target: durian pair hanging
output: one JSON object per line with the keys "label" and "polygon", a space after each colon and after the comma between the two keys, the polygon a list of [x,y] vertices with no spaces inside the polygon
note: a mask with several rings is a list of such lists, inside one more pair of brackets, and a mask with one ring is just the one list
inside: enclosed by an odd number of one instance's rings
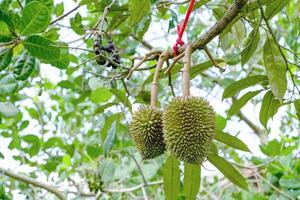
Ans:
{"label": "durian pair hanging", "polygon": [[130,125],[130,132],[143,159],[151,159],[163,154],[164,150],[166,149],[168,153],[181,160],[193,164],[201,164],[204,160],[210,148],[215,132],[215,114],[213,109],[204,98],[190,96],[190,76],[191,54],[191,48],[188,44],[185,51],[184,63],[182,80],[183,96],[181,97],[176,97],[172,100],[171,100],[162,113],[156,106],[157,94],[157,83],[159,72],[164,61],[164,55],[160,56],[153,80],[151,90],[151,106],[143,106],[138,111],[133,114],[133,119]]}

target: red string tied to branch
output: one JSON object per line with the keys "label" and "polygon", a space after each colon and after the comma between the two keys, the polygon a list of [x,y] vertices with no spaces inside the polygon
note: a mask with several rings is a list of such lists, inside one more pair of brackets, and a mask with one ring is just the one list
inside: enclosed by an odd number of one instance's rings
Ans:
{"label": "red string tied to branch", "polygon": [[177,25],[178,39],[177,37],[176,42],[174,46],[173,47],[173,52],[174,56],[177,56],[177,54],[179,46],[180,46],[184,45],[184,41],[182,39],[183,34],[185,30],[191,13],[192,13],[195,2],[195,0],[191,0],[185,17],[184,22]]}

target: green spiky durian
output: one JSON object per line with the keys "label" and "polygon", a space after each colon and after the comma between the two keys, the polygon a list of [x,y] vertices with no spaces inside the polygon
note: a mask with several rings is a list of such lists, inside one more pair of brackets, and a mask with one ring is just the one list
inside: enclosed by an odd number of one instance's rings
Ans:
{"label": "green spiky durian", "polygon": [[163,125],[164,139],[166,146],[167,151],[175,157],[183,161],[193,164],[201,164],[204,160],[210,148],[215,132],[216,127],[215,122],[215,114],[213,108],[209,105],[207,101],[202,98],[198,97],[176,97],[169,103],[165,110],[163,114]]}
{"label": "green spiky durian", "polygon": [[138,150],[142,156],[143,160],[147,159],[151,159],[163,154],[165,149],[165,145],[163,140],[162,123],[162,112],[158,109],[154,107],[150,106],[141,106],[139,110],[133,113],[132,121],[129,126],[129,130],[132,137],[136,145]]}

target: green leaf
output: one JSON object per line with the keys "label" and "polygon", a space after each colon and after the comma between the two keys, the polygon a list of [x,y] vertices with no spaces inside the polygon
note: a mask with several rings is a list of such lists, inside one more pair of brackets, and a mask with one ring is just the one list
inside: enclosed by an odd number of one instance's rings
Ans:
{"label": "green leaf", "polygon": [[[190,78],[191,80],[196,77],[196,76],[200,74],[211,67],[214,66],[212,62],[210,61],[206,61],[201,63],[200,63],[192,67],[191,66]],[[222,59],[221,59],[216,59],[217,64],[218,63],[222,63],[226,61]]]}
{"label": "green leaf", "polygon": [[55,8],[55,15],[57,16],[61,16],[64,12],[64,4],[62,1],[61,3],[57,4]]}
{"label": "green leaf", "polygon": [[300,120],[300,99],[299,99],[294,102],[294,106],[296,111],[296,115],[298,116],[299,122]]}
{"label": "green leaf", "polygon": [[117,118],[112,124],[109,130],[106,138],[103,144],[103,149],[105,154],[107,154],[112,148],[115,142],[116,138],[117,125],[118,121],[118,115]]}
{"label": "green leaf", "polygon": [[13,72],[15,79],[20,80],[27,80],[29,76],[30,76],[34,69],[35,65],[35,58],[30,56],[25,53],[19,58],[13,67]]}
{"label": "green leaf", "polygon": [[46,60],[46,62],[51,64],[51,65],[60,69],[65,69],[69,66],[70,62],[70,57],[68,45],[64,43],[61,44],[64,46],[64,47],[60,49],[60,54],[59,58],[51,60],[50,59]]}
{"label": "green leaf", "polygon": [[201,180],[201,166],[199,165],[193,165],[188,163],[184,163],[184,181],[183,190],[185,198],[185,200],[195,200],[200,188]]}
{"label": "green leaf", "polygon": [[2,21],[6,23],[10,28],[14,28],[12,27],[14,26],[11,18],[7,13],[0,9],[0,21]]}
{"label": "green leaf", "polygon": [[77,13],[74,17],[70,19],[70,23],[71,27],[74,31],[76,33],[79,35],[81,35],[85,34],[84,26],[82,24],[82,18],[80,14],[81,13]]}
{"label": "green leaf", "polygon": [[23,35],[31,35],[33,34],[38,33],[44,30],[48,27],[50,21],[50,17],[48,9],[44,4],[38,1],[33,1],[29,3],[28,3],[23,10],[20,23],[20,34]]}
{"label": "green leaf", "polygon": [[98,146],[100,145],[93,144],[95,145],[87,145],[86,148],[87,153],[90,157],[94,159],[98,157],[102,152],[102,149]]}
{"label": "green leaf", "polygon": [[129,11],[130,15],[129,20],[129,24],[132,25],[137,23],[142,20],[143,17],[147,15],[150,11],[150,0],[129,0]]}
{"label": "green leaf", "polygon": [[120,102],[124,105],[129,108],[130,112],[132,110],[132,106],[126,94],[126,93],[123,92],[123,91],[115,89],[110,89],[110,90]]}
{"label": "green leaf", "polygon": [[259,29],[257,28],[253,30],[252,31],[247,39],[245,46],[241,54],[241,64],[244,65],[247,63],[252,56],[256,50],[260,39],[260,36]]}
{"label": "green leaf", "polygon": [[291,177],[287,176],[284,176],[280,178],[279,183],[280,186],[286,188],[292,189],[296,189],[300,188],[300,176],[296,177],[290,176]]}
{"label": "green leaf", "polygon": [[256,91],[252,91],[245,94],[239,99],[235,100],[232,105],[228,111],[228,116],[230,116],[238,114],[242,107],[245,106],[248,101],[261,92],[260,90]]}
{"label": "green leaf", "polygon": [[178,196],[179,198],[180,188],[180,171],[179,166],[180,162],[175,158],[171,156],[169,156],[166,161],[163,167],[163,183],[165,195],[165,199],[168,200],[177,200]]}
{"label": "green leaf", "polygon": [[273,94],[281,101],[282,101],[284,96],[287,89],[286,67],[283,57],[282,57],[278,48],[274,40],[272,39],[268,39],[265,43],[264,47],[263,48],[263,54],[264,62],[268,78]]}
{"label": "green leaf", "polygon": [[215,166],[221,173],[233,183],[243,189],[248,190],[248,184],[245,178],[231,165],[228,161],[223,158],[216,155],[209,154],[207,158],[209,162]]}
{"label": "green leaf", "polygon": [[227,98],[231,97],[235,95],[240,91],[244,89],[254,85],[256,84],[267,80],[267,76],[263,75],[254,75],[256,76],[251,76],[240,80],[235,82],[230,85],[224,90],[222,98],[224,99]]}
{"label": "green leaf", "polygon": [[115,167],[113,160],[111,158],[107,158],[107,159],[102,160],[101,164],[99,168],[99,172],[101,176],[101,180],[106,183],[109,182],[111,182],[113,180],[116,169],[116,165]]}
{"label": "green leaf", "polygon": [[67,89],[74,89],[75,87],[73,83],[68,80],[62,80],[64,81],[60,81],[57,85],[60,87]]}
{"label": "green leaf", "polygon": [[19,114],[19,110],[15,105],[10,102],[0,102],[0,115],[4,116],[5,117],[15,117]]}
{"label": "green leaf", "polygon": [[288,4],[290,0],[279,0],[281,1],[277,0],[279,1],[273,1],[269,4],[266,7],[265,15],[266,19],[270,19],[276,15],[278,13]]}
{"label": "green leaf", "polygon": [[59,137],[52,137],[48,139],[44,144],[43,149],[54,148],[54,147],[58,147],[62,148],[64,145],[62,139]]}
{"label": "green leaf", "polygon": [[54,7],[54,3],[53,0],[26,0],[26,5],[33,1],[38,1],[42,3],[48,8],[49,14],[51,14]]}
{"label": "green leaf", "polygon": [[33,36],[28,36],[23,42],[24,46],[29,52],[31,55],[41,59],[48,60],[54,60],[59,59],[60,55],[60,48],[56,47],[53,42],[41,36],[35,35],[31,35]]}
{"label": "green leaf", "polygon": [[0,51],[0,72],[6,68],[10,63],[12,59],[13,53],[12,49],[2,49],[4,50]]}
{"label": "green leaf", "polygon": [[11,94],[16,91],[16,90],[18,87],[18,83],[11,74],[7,74],[9,75],[0,76],[0,95],[7,94]]}
{"label": "green leaf", "polygon": [[62,162],[65,166],[71,166],[72,164],[71,160],[71,156],[67,154],[64,156],[63,155]]}
{"label": "green leaf", "polygon": [[41,147],[39,138],[35,135],[27,135],[22,138],[27,144],[28,142],[28,146],[23,150],[28,153],[30,156],[31,157],[37,155],[40,149],[40,147]]}
{"label": "green leaf", "polygon": [[112,127],[112,123],[117,119],[119,113],[115,113],[117,114],[110,115],[110,116],[105,118],[105,122],[101,130],[101,138],[103,142],[106,138],[108,134],[108,132],[111,128]]}
{"label": "green leaf", "polygon": [[266,128],[267,128],[267,124],[270,117],[273,117],[276,113],[279,107],[280,107],[280,103],[275,97],[271,91],[268,91],[263,98],[261,107],[260,112],[259,119],[262,125]]}
{"label": "green leaf", "polygon": [[219,115],[217,115],[216,118],[216,126],[218,130],[223,130],[226,126],[227,125],[227,121],[223,116]]}
{"label": "green leaf", "polygon": [[94,103],[102,103],[107,101],[112,97],[112,93],[108,89],[104,88],[97,88],[97,89],[92,91],[90,96],[90,100]]}
{"label": "green leaf", "polygon": [[261,145],[260,146],[261,151],[266,155],[272,157],[274,157],[280,154],[282,146],[282,145],[278,140],[274,139],[270,141],[267,144]]}
{"label": "green leaf", "polygon": [[246,144],[242,141],[236,137],[233,136],[227,133],[223,132],[219,130],[216,130],[216,132],[215,139],[236,149],[244,151],[250,152],[250,151]]}

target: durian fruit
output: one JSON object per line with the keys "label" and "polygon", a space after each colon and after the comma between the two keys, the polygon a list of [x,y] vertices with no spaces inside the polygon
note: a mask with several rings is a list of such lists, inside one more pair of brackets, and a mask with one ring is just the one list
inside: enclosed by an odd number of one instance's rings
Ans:
{"label": "durian fruit", "polygon": [[157,97],[157,90],[159,75],[161,69],[164,61],[164,56],[160,56],[158,61],[153,79],[151,90],[151,105],[145,105],[140,107],[139,110],[133,113],[132,121],[129,126],[129,130],[132,137],[137,147],[137,148],[141,155],[143,160],[150,159],[154,158],[164,153],[165,147],[163,136],[162,125],[162,113],[159,108],[156,107]]}
{"label": "durian fruit", "polygon": [[193,164],[201,164],[205,159],[210,148],[215,132],[216,127],[215,122],[215,114],[213,109],[204,98],[190,96],[190,78],[191,48],[188,44],[185,53],[182,83],[183,89],[183,97],[176,97],[166,107],[163,114],[163,127],[164,139],[166,146],[166,150],[172,155],[180,160]]}
{"label": "durian fruit", "polygon": [[129,127],[129,130],[134,141],[141,155],[143,160],[147,159],[151,159],[156,157],[164,153],[165,149],[165,145],[163,141],[162,124],[162,112],[158,108],[148,105],[140,107],[138,111],[134,112],[132,120]]}
{"label": "durian fruit", "polygon": [[198,97],[176,97],[169,103],[164,112],[163,117],[163,126],[164,138],[166,145],[166,149],[175,157],[183,161],[193,164],[199,164],[203,162],[210,148],[213,138],[215,134],[215,114],[212,107],[208,103],[207,101],[202,98]]}

